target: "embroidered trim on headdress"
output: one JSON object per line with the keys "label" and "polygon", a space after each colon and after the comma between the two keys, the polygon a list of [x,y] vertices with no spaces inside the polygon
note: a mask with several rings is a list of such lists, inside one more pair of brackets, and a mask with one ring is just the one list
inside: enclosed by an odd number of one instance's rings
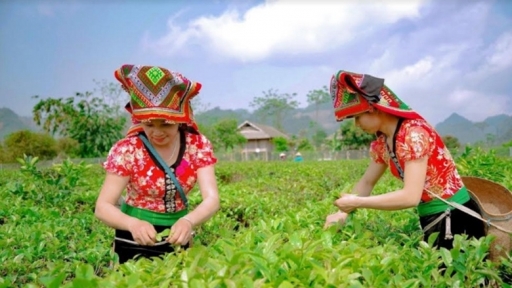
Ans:
{"label": "embroidered trim on headdress", "polygon": [[413,110],[407,105],[390,89],[384,83],[384,79],[378,78],[365,74],[360,74],[341,70],[332,76],[330,84],[330,92],[333,102],[334,112],[336,120],[340,121],[371,110],[375,108],[385,112],[399,117],[411,119],[423,119],[420,115]]}
{"label": "embroidered trim on headdress", "polygon": [[197,82],[191,81],[179,73],[171,71],[161,67],[155,66],[129,65],[123,65],[114,72],[115,78],[121,83],[122,87],[130,96],[130,101],[125,108],[132,116],[132,127],[128,130],[128,135],[135,134],[142,130],[141,122],[149,121],[155,119],[163,119],[168,123],[184,123],[192,127],[197,130],[197,126],[193,118],[193,113],[190,100],[198,94],[201,88],[201,84]]}

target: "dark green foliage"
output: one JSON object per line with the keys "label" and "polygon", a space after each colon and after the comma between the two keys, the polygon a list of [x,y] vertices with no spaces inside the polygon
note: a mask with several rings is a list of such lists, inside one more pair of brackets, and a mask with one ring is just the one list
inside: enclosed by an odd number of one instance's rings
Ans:
{"label": "dark green foliage", "polygon": [[369,134],[360,129],[356,127],[353,119],[352,119],[341,122],[343,123],[340,125],[341,139],[341,144],[344,148],[353,149],[357,149],[366,148],[370,146],[371,141],[375,140],[376,136],[373,134]]}
{"label": "dark green foliage", "polygon": [[21,131],[14,132],[8,135],[4,141],[3,153],[5,153],[3,156],[2,162],[11,163],[15,162],[17,158],[23,157],[23,154],[41,158],[39,159],[53,159],[58,153],[57,141],[53,137],[46,133],[38,133],[27,130],[19,130]]}
{"label": "dark green foliage", "polygon": [[238,146],[241,146],[247,142],[247,139],[237,131],[238,124],[236,119],[228,119],[230,118],[220,120],[212,126],[211,139],[216,145],[216,147],[223,149],[225,152]]}
{"label": "dark green foliage", "polygon": [[277,137],[272,139],[272,142],[275,148],[275,151],[279,152],[283,152],[291,150],[290,149],[290,144],[288,140],[286,138],[282,137]]}
{"label": "dark green foliage", "polygon": [[120,113],[119,107],[107,105],[103,99],[98,97],[93,97],[89,91],[84,94],[78,92],[75,97],[63,98],[50,98],[42,99],[33,107],[34,121],[43,128],[44,131],[70,138],[78,142],[78,148],[75,156],[85,158],[100,157],[106,155],[114,143],[122,138],[126,121],[126,117]]}

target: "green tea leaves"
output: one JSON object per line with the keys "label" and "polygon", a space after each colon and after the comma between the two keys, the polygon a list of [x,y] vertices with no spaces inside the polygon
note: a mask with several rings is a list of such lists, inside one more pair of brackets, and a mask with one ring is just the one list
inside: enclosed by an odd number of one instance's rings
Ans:
{"label": "green tea leaves", "polygon": [[162,241],[163,237],[165,237],[169,236],[169,235],[171,231],[169,228],[166,229],[156,235],[156,240],[158,241]]}

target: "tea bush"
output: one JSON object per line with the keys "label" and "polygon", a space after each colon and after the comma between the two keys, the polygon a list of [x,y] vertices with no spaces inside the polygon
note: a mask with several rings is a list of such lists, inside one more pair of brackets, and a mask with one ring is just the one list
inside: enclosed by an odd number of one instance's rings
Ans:
{"label": "tea bush", "polygon": [[[49,169],[37,169],[36,160],[28,157],[23,160],[21,170],[0,170],[0,287],[251,287],[475,287],[487,281],[494,281],[503,287],[508,287],[499,276],[498,271],[510,269],[512,261],[509,257],[496,264],[484,260],[492,237],[470,240],[457,236],[454,250],[432,249],[433,239],[423,242],[415,209],[387,212],[362,209],[350,216],[345,225],[332,227],[326,230],[322,228],[326,215],[336,211],[333,202],[341,192],[349,192],[366,167],[368,161],[270,162],[218,163],[217,174],[222,209],[209,221],[198,228],[193,247],[152,261],[144,259],[110,267],[110,262],[116,258],[111,249],[114,232],[94,218],[94,205],[104,174],[99,165],[74,164],[68,160]],[[461,174],[485,177],[512,188],[512,161],[478,150],[467,150],[457,161]],[[400,187],[400,183],[387,172],[373,193],[384,193]],[[195,188],[190,199],[191,206],[196,206],[200,201],[200,195]],[[446,273],[437,269],[442,263],[446,266]]]}

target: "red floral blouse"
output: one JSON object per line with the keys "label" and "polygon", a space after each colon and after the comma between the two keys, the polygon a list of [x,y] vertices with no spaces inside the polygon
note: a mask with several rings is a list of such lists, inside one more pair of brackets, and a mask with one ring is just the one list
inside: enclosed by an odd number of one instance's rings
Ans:
{"label": "red floral blouse", "polygon": [[[405,162],[422,158],[427,156],[428,160],[426,176],[426,180],[424,188],[445,199],[450,197],[464,186],[456,168],[455,163],[449,151],[444,144],[439,134],[435,131],[433,127],[424,120],[418,119],[405,119],[396,135],[395,153],[401,168],[403,170],[405,166]],[[374,141],[370,144],[370,155],[373,160],[378,163],[383,163],[389,165],[392,175],[401,180],[399,173],[394,164],[387,150],[385,136],[381,135]],[[427,202],[433,199],[429,195],[425,189],[420,200]]]}
{"label": "red floral blouse", "polygon": [[[130,180],[126,188],[126,204],[139,208],[146,209],[161,213],[182,211],[185,207],[179,193],[172,183],[171,179],[155,164],[141,140],[137,136],[125,138],[117,142],[111,149],[103,166],[107,172],[122,176],[129,176]],[[199,135],[185,132],[186,147],[180,162],[171,169],[175,174],[178,181],[186,195],[193,188],[196,182],[198,169],[209,165],[215,164],[217,160],[214,155],[211,143],[204,135]]]}

